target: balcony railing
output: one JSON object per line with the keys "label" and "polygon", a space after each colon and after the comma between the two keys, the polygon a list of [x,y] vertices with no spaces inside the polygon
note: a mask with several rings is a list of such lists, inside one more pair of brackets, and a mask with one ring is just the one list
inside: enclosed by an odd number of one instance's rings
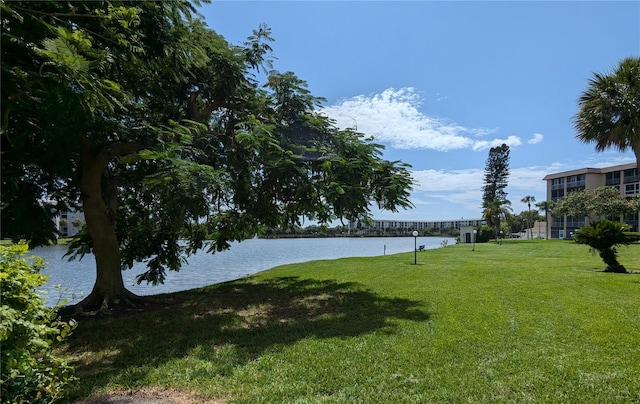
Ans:
{"label": "balcony railing", "polygon": [[579,180],[581,181],[577,181],[567,182],[567,188],[571,188],[582,187],[586,185],[586,181],[584,180]]}

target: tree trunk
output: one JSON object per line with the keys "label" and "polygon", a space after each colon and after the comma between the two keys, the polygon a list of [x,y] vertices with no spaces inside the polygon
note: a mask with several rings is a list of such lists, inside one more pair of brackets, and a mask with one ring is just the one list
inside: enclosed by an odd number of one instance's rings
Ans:
{"label": "tree trunk", "polygon": [[105,201],[102,186],[103,175],[111,156],[105,152],[95,153],[90,144],[84,144],[83,149],[83,154],[81,170],[81,186],[83,207],[87,229],[92,240],[96,267],[96,280],[92,292],[76,306],[76,312],[95,311],[107,311],[115,306],[129,304],[137,297],[125,288],[121,270],[119,245],[116,233],[115,222],[115,212],[112,206]]}
{"label": "tree trunk", "polygon": [[531,205],[532,204],[528,203],[528,216],[527,218],[529,230],[529,239],[532,239],[533,233],[532,228]]}
{"label": "tree trunk", "polygon": [[607,265],[605,272],[623,273],[627,273],[626,268],[618,262],[616,256],[616,250],[609,248],[607,249],[600,250],[600,256]]}

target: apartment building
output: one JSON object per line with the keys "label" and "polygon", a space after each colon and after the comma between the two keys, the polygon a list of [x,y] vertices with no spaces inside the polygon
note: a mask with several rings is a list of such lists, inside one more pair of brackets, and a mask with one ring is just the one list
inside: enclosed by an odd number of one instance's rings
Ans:
{"label": "apartment building", "polygon": [[437,234],[443,234],[448,232],[452,229],[460,230],[463,227],[471,226],[478,228],[486,222],[482,219],[461,219],[459,220],[425,221],[411,221],[389,220],[374,220],[372,226],[364,226],[359,229],[360,234],[392,235],[407,234],[415,230],[420,231],[425,230],[429,230]]}
{"label": "apartment building", "polygon": [[84,216],[83,212],[77,211],[64,211],[60,213],[60,215],[55,217],[54,223],[61,237],[71,237],[77,234],[80,228],[84,222]]}
{"label": "apartment building", "polygon": [[[584,168],[551,174],[544,177],[547,185],[547,200],[554,201],[561,199],[571,192],[594,189],[604,185],[615,187],[619,190],[621,194],[630,196],[640,193],[640,181],[635,162],[627,164],[601,168]],[[553,239],[562,239],[570,237],[577,229],[586,224],[586,218],[558,217],[548,217],[549,224],[547,237]],[[630,217],[625,217],[624,221],[632,227],[631,231],[638,231],[638,213]]]}

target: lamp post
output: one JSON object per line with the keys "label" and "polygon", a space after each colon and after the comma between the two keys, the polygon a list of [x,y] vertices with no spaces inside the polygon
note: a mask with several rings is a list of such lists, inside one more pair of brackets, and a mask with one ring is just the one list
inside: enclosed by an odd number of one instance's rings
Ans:
{"label": "lamp post", "polygon": [[412,233],[412,234],[414,238],[414,265],[417,265],[417,237],[419,233],[417,233],[419,232],[414,230]]}
{"label": "lamp post", "polygon": [[472,233],[473,233],[472,247],[472,251],[475,251],[475,245],[477,230],[474,229]]}

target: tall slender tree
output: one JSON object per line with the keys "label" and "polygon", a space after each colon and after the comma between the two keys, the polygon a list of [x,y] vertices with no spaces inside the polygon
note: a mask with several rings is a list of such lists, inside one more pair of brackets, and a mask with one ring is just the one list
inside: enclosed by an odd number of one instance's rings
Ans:
{"label": "tall slender tree", "polygon": [[[554,205],[553,201],[547,200],[539,202],[534,205],[539,208],[543,213],[544,219],[547,224],[546,225],[546,229],[548,229],[550,224],[549,223],[549,213]],[[545,236],[548,237],[548,234]]]}
{"label": "tall slender tree", "polygon": [[510,154],[510,149],[508,145],[502,144],[503,145],[491,148],[485,166],[483,193],[483,204],[490,202],[496,199],[505,201],[507,194],[505,190],[508,184],[508,178],[510,174],[509,166]]}
{"label": "tall slender tree", "polygon": [[594,73],[578,102],[579,109],[574,118],[574,124],[578,140],[585,143],[595,143],[596,151],[603,151],[609,148],[616,148],[623,152],[630,149],[634,152],[640,173],[640,57],[629,57],[622,60],[614,71],[609,74]]}
{"label": "tall slender tree", "polygon": [[527,195],[521,199],[521,203],[526,203],[528,207],[528,210],[527,223],[529,231],[529,239],[533,238],[532,237],[532,230],[531,204],[536,201],[535,197],[530,195]]}
{"label": "tall slender tree", "polygon": [[508,178],[510,174],[509,166],[510,152],[509,145],[503,144],[500,146],[494,147],[490,149],[485,168],[482,205],[483,211],[483,217],[495,228],[497,236],[499,230],[500,218],[510,211],[510,201],[507,200],[507,194],[505,190],[508,184]]}

